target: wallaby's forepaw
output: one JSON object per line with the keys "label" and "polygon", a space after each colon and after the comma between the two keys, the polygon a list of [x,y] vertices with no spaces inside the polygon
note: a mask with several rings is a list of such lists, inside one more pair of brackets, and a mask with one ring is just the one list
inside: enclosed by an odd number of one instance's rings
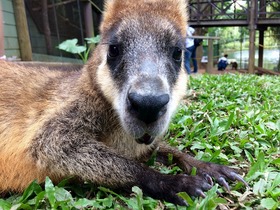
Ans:
{"label": "wallaby's forepaw", "polygon": [[179,192],[185,192],[189,194],[187,195],[198,197],[204,197],[206,196],[204,192],[209,190],[212,186],[211,181],[209,184],[208,180],[203,177],[199,176],[194,176],[183,174],[179,174],[181,175],[169,176],[167,177],[160,182],[158,188],[161,192],[158,192],[157,195],[160,198],[172,203],[183,206],[187,205],[187,202],[185,201],[180,197],[178,195]]}
{"label": "wallaby's forepaw", "polygon": [[[180,191],[188,193],[190,196],[201,197],[206,197],[204,192],[209,190],[214,184],[213,178],[219,185],[224,187],[229,193],[230,189],[228,181],[239,181],[243,183],[247,188],[249,184],[233,169],[226,166],[221,165],[212,163],[205,163],[204,168],[199,168],[196,176],[186,175],[178,177],[178,181],[176,182],[179,186],[174,185],[177,189],[177,193]],[[175,200],[170,201],[179,205],[186,205],[186,202],[182,199],[176,195]],[[170,193],[176,194],[174,191]]]}
{"label": "wallaby's forepaw", "polygon": [[205,192],[211,189],[214,184],[213,179],[222,186],[228,191],[230,191],[230,187],[226,180],[235,181],[240,181],[247,186],[249,185],[246,182],[235,170],[230,168],[226,166],[210,163],[198,161],[197,168],[197,173],[195,176],[186,174],[168,175],[159,174],[154,172],[152,174],[151,172],[146,176],[140,176],[140,186],[144,191],[144,192],[152,197],[165,200],[172,203],[183,206],[187,205],[186,201],[177,195],[181,192],[186,192],[188,195],[198,197],[206,197]]}
{"label": "wallaby's forepaw", "polygon": [[227,180],[234,181],[239,181],[243,183],[247,188],[248,186],[247,182],[243,179],[241,175],[240,175],[233,169],[226,166],[221,165],[212,163],[205,163],[204,162],[203,167],[198,168],[198,170],[197,174],[200,176],[204,177],[210,183],[213,185],[213,183],[212,179],[214,179],[218,184],[222,186],[229,192],[230,190],[229,184],[228,184]]}

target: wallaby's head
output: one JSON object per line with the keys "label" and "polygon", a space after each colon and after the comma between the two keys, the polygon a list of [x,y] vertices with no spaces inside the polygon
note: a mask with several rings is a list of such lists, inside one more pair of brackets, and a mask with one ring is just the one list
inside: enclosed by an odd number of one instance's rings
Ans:
{"label": "wallaby's head", "polygon": [[184,93],[186,85],[186,78],[183,61],[184,38],[186,33],[186,26],[187,22],[186,11],[186,0],[108,0],[105,6],[105,10],[102,23],[100,29],[102,37],[98,53],[102,61],[97,70],[97,80],[105,96],[111,103],[118,114],[122,125],[127,133],[135,138],[138,143],[150,144],[158,136],[163,134],[168,127],[171,117]]}

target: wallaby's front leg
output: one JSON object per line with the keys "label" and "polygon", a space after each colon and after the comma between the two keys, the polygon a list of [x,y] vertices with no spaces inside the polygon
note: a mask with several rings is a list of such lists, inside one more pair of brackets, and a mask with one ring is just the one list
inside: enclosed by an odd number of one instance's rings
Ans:
{"label": "wallaby's front leg", "polygon": [[[31,150],[34,159],[42,170],[46,170],[51,175],[62,177],[72,176],[76,176],[84,180],[92,181],[97,184],[115,188],[121,188],[130,190],[132,186],[138,186],[143,189],[144,193],[154,198],[165,200],[176,204],[183,205],[187,204],[181,198],[177,196],[177,192],[186,192],[198,196],[200,192],[210,189],[211,186],[201,178],[190,177],[183,175],[165,175],[154,170],[135,161],[126,158],[117,153],[113,150],[102,143],[95,140],[92,134],[81,128],[73,129],[69,130],[66,125],[58,125],[56,123],[45,126],[48,128],[33,143]],[[199,192],[192,192],[194,185]],[[77,135],[77,129],[80,129]]]}
{"label": "wallaby's front leg", "polygon": [[[103,185],[108,187],[119,188],[130,190],[132,186],[138,186],[143,189],[144,193],[154,198],[165,200],[180,205],[186,205],[185,201],[176,195],[177,193],[185,191],[193,195],[198,196],[200,192],[207,190],[211,187],[207,182],[200,178],[189,177],[184,175],[165,175],[145,166],[116,154],[106,147],[97,142],[90,142],[80,141],[82,142],[69,144],[64,143],[59,145],[44,143],[40,145],[40,151],[36,152],[37,157],[37,161],[43,162],[47,168],[52,170],[51,173],[66,176],[78,176],[84,180],[88,180],[98,184]],[[192,188],[195,185],[199,192],[192,192]]]}
{"label": "wallaby's front leg", "polygon": [[165,145],[161,144],[163,145],[160,145],[157,153],[157,157],[158,161],[165,163],[165,164],[168,163],[168,158],[169,154],[172,154],[174,163],[177,163],[182,170],[189,174],[190,174],[194,166],[197,170],[197,175],[203,177],[209,184],[213,185],[212,177],[216,181],[228,191],[230,191],[229,185],[228,184],[226,180],[236,181],[240,181],[246,185],[247,187],[248,185],[244,179],[233,169],[226,166],[221,165],[208,162],[206,162],[200,161],[195,159],[191,156],[173,148],[169,146]]}

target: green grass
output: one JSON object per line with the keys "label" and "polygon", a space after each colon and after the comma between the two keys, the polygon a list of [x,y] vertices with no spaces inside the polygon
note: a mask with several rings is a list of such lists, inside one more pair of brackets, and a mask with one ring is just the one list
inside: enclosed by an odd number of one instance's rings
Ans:
{"label": "green grass", "polygon": [[[240,183],[230,183],[231,193],[225,193],[221,187],[216,185],[208,192],[206,199],[198,198],[192,199],[185,193],[180,194],[189,204],[189,209],[276,209],[280,204],[280,146],[280,77],[271,76],[237,75],[209,75],[197,76],[190,79],[189,88],[186,98],[175,116],[165,139],[172,145],[181,150],[188,150],[198,159],[224,164],[237,168],[249,184],[251,189],[247,189]],[[175,205],[143,196],[141,189],[134,187],[132,194],[118,193],[102,187],[97,188],[88,183],[82,185],[72,184],[65,180],[56,187],[47,177],[44,187],[34,182],[30,185],[23,194],[7,194],[0,199],[0,209],[124,209],[176,209]],[[179,171],[177,167],[159,167],[163,173],[175,173]],[[216,194],[217,190],[221,192],[220,196]],[[184,207],[177,207],[177,209],[187,209]]]}

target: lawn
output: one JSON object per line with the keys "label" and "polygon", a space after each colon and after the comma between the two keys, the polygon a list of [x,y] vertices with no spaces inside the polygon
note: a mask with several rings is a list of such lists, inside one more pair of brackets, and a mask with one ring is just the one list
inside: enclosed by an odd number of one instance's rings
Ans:
{"label": "lawn", "polygon": [[[208,192],[206,198],[190,198],[185,192],[180,195],[189,202],[189,207],[177,207],[172,204],[152,199],[143,195],[141,189],[134,187],[130,195],[123,192],[114,192],[104,187],[94,187],[89,182],[82,185],[72,184],[65,180],[55,187],[47,177],[45,185],[41,186],[34,182],[29,186],[23,194],[4,194],[0,200],[0,209],[113,209],[219,209],[223,210],[230,209],[276,209],[280,204],[280,105],[280,77],[272,76],[240,75],[226,74],[222,75],[199,75],[190,78],[189,87],[186,96],[172,122],[165,138],[172,146],[192,154],[198,159],[228,165],[238,169],[251,188],[247,188],[240,183],[230,182],[231,192],[225,192],[220,186],[216,185]],[[150,167],[156,167],[164,173],[178,173],[179,169],[175,166],[166,167],[156,164]]]}

